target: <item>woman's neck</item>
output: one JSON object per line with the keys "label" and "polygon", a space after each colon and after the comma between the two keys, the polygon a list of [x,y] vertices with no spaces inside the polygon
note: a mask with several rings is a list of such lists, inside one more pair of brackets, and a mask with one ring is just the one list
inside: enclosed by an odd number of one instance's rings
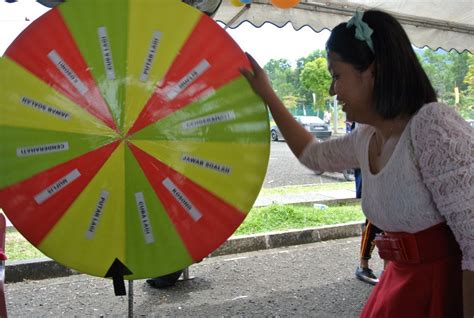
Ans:
{"label": "woman's neck", "polygon": [[388,162],[391,157],[402,134],[408,123],[409,118],[398,118],[396,119],[375,121],[372,125],[375,129],[375,133],[370,140],[369,149],[369,163],[371,172],[375,174],[382,170],[383,168]]}
{"label": "woman's neck", "polygon": [[400,117],[393,119],[382,119],[375,121],[372,125],[376,130],[378,137],[384,141],[389,139],[393,137],[399,137],[404,130],[410,119],[409,117]]}

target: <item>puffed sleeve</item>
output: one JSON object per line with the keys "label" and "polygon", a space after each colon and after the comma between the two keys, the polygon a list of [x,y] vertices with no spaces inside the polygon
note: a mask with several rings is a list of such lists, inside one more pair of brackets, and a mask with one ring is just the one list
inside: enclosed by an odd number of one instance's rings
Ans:
{"label": "puffed sleeve", "polygon": [[345,169],[358,168],[359,164],[357,158],[354,145],[359,129],[357,129],[350,134],[345,135],[341,137],[321,142],[319,142],[315,139],[309,143],[298,158],[301,163],[310,169],[318,171],[338,172]]}
{"label": "puffed sleeve", "polygon": [[474,142],[474,129],[470,127],[468,123],[461,118],[453,108],[439,103],[426,104],[414,117],[411,127],[411,134],[414,152],[418,161],[419,169],[425,185],[430,191],[435,204],[452,230],[460,246],[463,255],[462,266],[463,270],[474,270]]}

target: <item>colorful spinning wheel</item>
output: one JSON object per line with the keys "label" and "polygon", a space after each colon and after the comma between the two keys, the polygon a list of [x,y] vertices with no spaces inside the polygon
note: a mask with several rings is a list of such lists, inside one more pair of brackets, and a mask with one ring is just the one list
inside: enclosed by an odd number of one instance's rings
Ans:
{"label": "colorful spinning wheel", "polygon": [[0,205],[14,225],[30,242],[51,258],[81,272],[102,277],[121,275],[128,279],[153,277],[176,271],[204,258],[226,240],[241,223],[252,206],[263,182],[269,155],[269,131],[267,110],[239,72],[239,67],[249,67],[246,57],[234,41],[212,20],[197,10],[176,0],[69,0],[38,19],[15,40],[0,61]]}

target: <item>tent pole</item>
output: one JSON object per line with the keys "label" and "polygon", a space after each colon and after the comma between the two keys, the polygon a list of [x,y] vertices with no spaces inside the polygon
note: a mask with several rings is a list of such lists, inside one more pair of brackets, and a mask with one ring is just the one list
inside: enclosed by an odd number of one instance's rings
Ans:
{"label": "tent pole", "polygon": [[232,17],[230,21],[226,23],[224,29],[226,29],[236,21],[243,13],[249,9],[250,9],[250,4],[246,4],[233,18]]}

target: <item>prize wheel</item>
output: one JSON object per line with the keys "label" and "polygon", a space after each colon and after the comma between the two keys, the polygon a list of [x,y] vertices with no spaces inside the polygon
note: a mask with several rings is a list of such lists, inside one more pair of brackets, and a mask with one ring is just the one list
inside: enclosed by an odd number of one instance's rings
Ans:
{"label": "prize wheel", "polygon": [[192,7],[175,0],[69,0],[34,21],[11,45],[0,60],[0,205],[16,228],[35,246],[52,259],[81,272],[100,277],[149,278],[177,271],[201,260],[218,247],[237,229],[253,205],[263,182],[269,157],[269,127],[267,109],[238,70],[251,67],[245,55],[228,34],[210,18]]}

